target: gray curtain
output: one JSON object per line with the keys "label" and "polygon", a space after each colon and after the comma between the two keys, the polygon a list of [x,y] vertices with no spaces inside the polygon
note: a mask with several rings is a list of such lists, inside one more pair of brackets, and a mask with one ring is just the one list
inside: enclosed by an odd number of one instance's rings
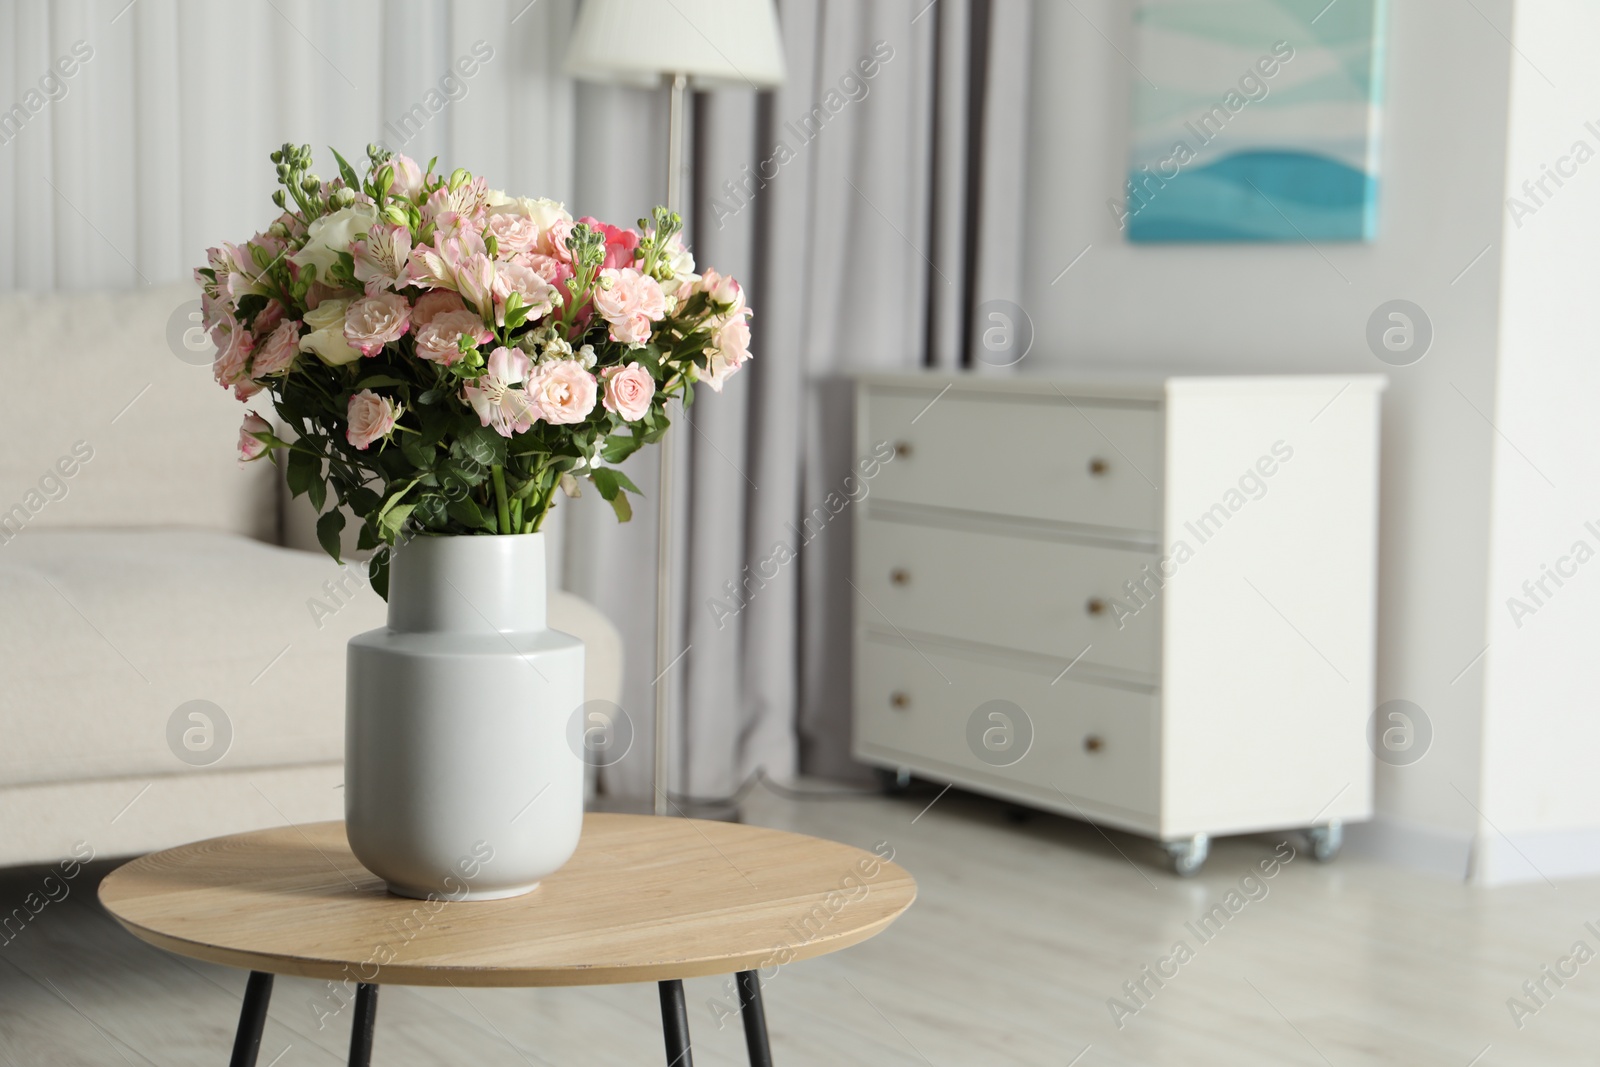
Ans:
{"label": "gray curtain", "polygon": [[[976,305],[993,295],[1016,300],[1029,7],[1027,0],[831,0],[784,0],[779,3],[790,77],[776,93],[728,90],[700,96],[694,108],[694,194],[689,220],[698,262],[744,279],[754,308],[752,364],[719,395],[703,390],[680,425],[674,653],[683,655],[660,681],[673,695],[673,790],[701,796],[727,794],[758,766],[781,779],[797,771],[842,777],[860,773],[849,755],[852,597],[849,511],[803,528],[804,517],[840,493],[855,461],[850,376],[861,371],[970,364]],[[565,584],[596,602],[622,626],[628,655],[623,703],[636,731],[633,752],[603,775],[607,791],[643,797],[651,788],[655,547],[652,510],[642,507],[633,525],[617,528],[604,506],[586,497],[567,509]],[[631,219],[659,194],[665,176],[619,167],[618,144],[661,131],[664,96],[585,87],[578,90],[577,208]],[[650,497],[656,488],[654,455],[635,458],[629,472]]]}
{"label": "gray curtain", "polygon": [[[753,362],[720,396],[705,390],[681,424],[674,650],[687,650],[663,681],[675,696],[674,789],[702,794],[726,793],[754,769],[848,775],[851,588],[848,509],[802,546],[795,527],[841,487],[852,460],[849,375],[862,370],[971,364],[977,308],[994,296],[1016,301],[1030,0],[779,0],[790,79],[777,93],[730,90],[699,96],[692,110],[694,181],[689,223],[700,262],[745,280],[755,310]],[[211,243],[245,238],[269,218],[270,149],[286,140],[360,151],[370,141],[484,173],[504,189],[564,199],[575,212],[630,224],[664,196],[665,95],[573,84],[561,68],[576,0],[138,0],[0,0],[0,86],[32,110],[0,133],[0,290],[133,288],[185,279]],[[622,628],[627,656],[624,705],[636,729],[632,753],[602,776],[608,791],[644,796],[651,790],[655,561],[655,456],[643,454],[628,469],[647,496],[634,522],[620,527],[594,493],[560,507],[550,528],[555,566],[565,585],[595,602]],[[69,78],[41,82],[79,41],[93,50]],[[763,576],[742,609],[726,590]],[[780,565],[766,565],[778,545],[799,553]]]}

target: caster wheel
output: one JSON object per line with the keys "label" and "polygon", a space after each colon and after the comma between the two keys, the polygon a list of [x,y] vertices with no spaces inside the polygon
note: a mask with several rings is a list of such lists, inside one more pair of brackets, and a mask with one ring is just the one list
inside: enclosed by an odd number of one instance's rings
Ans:
{"label": "caster wheel", "polygon": [[1181,877],[1191,877],[1201,870],[1209,854],[1209,836],[1203,832],[1185,840],[1163,842],[1164,846],[1170,856],[1174,872]]}
{"label": "caster wheel", "polygon": [[1330,862],[1337,857],[1341,849],[1343,835],[1341,822],[1335,820],[1323,826],[1312,827],[1307,831],[1312,855],[1315,860],[1322,863]]}
{"label": "caster wheel", "polygon": [[911,782],[911,774],[909,769],[874,768],[874,774],[882,791],[889,796],[899,796],[908,792]]}

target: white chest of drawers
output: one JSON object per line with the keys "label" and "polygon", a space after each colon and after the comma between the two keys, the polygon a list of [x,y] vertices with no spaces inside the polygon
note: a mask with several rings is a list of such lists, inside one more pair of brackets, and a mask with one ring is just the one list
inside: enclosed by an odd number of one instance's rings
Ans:
{"label": "white chest of drawers", "polygon": [[883,441],[895,446],[855,514],[854,753],[868,763],[1149,835],[1168,843],[1185,874],[1203,863],[1209,835],[1314,826],[1317,851],[1332,856],[1341,823],[1371,817],[1373,756],[1366,739],[1373,692],[1378,427],[1382,376],[1288,376],[1090,380],[879,374],[857,383],[857,452],[866,456]]}

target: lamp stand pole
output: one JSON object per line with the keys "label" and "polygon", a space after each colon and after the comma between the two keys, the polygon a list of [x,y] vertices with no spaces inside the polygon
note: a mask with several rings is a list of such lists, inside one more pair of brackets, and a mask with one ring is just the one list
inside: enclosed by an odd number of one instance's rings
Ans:
{"label": "lamp stand pole", "polygon": [[[671,690],[666,675],[672,663],[671,640],[673,619],[672,552],[672,511],[674,487],[674,435],[670,428],[659,440],[658,518],[658,556],[654,701],[654,813],[659,816],[668,815],[671,753],[670,734]],[[668,135],[668,172],[666,206],[669,211],[681,211],[681,180],[683,160],[684,105],[688,79],[684,73],[671,75]]]}

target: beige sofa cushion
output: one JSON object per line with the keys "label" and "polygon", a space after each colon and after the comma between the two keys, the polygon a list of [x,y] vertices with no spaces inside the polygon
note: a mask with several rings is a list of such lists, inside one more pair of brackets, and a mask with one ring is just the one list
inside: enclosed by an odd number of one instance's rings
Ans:
{"label": "beige sofa cushion", "polygon": [[265,462],[239,469],[235,448],[245,408],[214,382],[209,366],[210,343],[186,314],[198,310],[198,289],[186,284],[115,294],[11,294],[0,297],[0,363],[7,371],[0,409],[6,447],[0,451],[0,544],[24,528],[143,526],[193,526],[277,540],[277,479]]}
{"label": "beige sofa cushion", "polygon": [[[55,531],[30,529],[0,548],[0,648],[0,786],[148,775],[187,774],[203,768],[178,757],[168,739],[173,712],[190,701],[207,700],[221,709],[233,736],[225,756],[202,769],[232,770],[323,762],[342,758],[346,642],[353,634],[383,625],[385,605],[357,577],[325,557],[215,532],[185,530]],[[551,595],[551,625],[577,635],[588,644],[588,697],[616,701],[620,685],[620,638],[598,610],[566,593]],[[179,726],[200,725],[183,715]]]}

